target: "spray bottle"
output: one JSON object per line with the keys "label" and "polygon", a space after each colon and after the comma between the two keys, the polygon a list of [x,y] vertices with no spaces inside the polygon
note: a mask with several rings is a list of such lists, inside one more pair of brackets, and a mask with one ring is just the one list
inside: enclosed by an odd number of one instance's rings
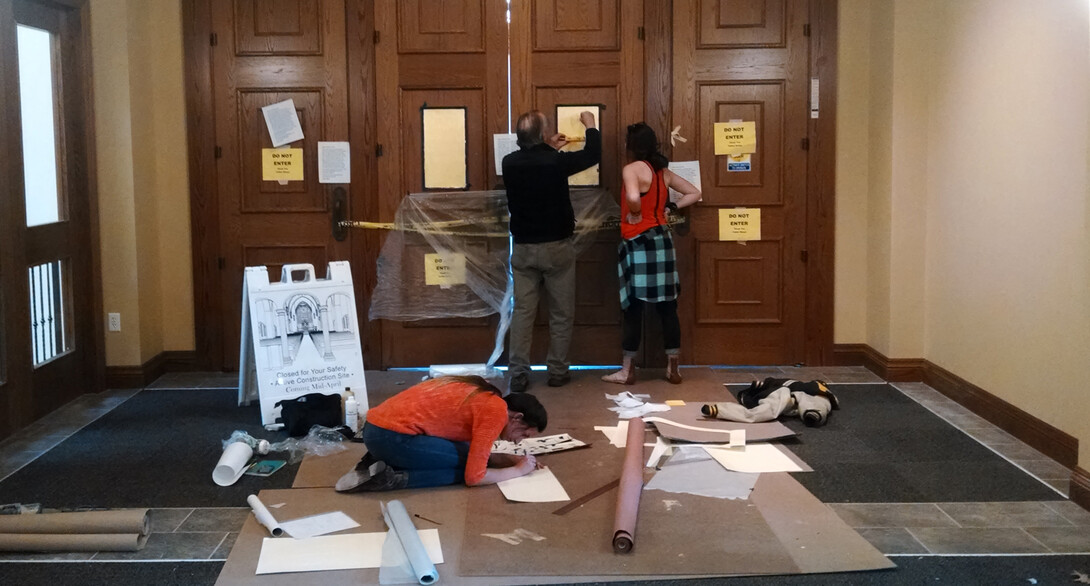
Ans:
{"label": "spray bottle", "polygon": [[359,430],[358,404],[351,389],[346,386],[346,396],[344,412],[345,416],[345,425],[351,429],[353,433],[357,433]]}

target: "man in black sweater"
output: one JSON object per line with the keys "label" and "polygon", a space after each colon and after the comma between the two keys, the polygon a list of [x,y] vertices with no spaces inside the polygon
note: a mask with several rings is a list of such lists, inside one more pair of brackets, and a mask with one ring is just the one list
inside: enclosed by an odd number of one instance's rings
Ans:
{"label": "man in black sweater", "polygon": [[510,391],[523,392],[528,388],[530,366],[529,360],[533,329],[540,292],[544,289],[549,308],[550,343],[547,356],[548,382],[549,386],[561,386],[570,381],[568,355],[575,309],[575,252],[573,244],[574,216],[568,189],[568,177],[599,163],[601,156],[601,137],[591,112],[582,112],[579,119],[587,129],[584,150],[568,152],[559,151],[569,142],[564,135],[556,134],[546,139],[547,120],[542,112],[534,110],[521,115],[516,126],[517,143],[521,149],[504,157],[502,166],[510,216],[510,228],[514,243],[511,263],[514,281],[514,308],[510,334],[509,359]]}

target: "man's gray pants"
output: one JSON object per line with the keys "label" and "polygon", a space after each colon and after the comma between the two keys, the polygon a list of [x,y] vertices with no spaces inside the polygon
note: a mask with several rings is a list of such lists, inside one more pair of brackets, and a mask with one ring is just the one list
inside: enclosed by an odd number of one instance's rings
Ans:
{"label": "man's gray pants", "polygon": [[572,237],[559,241],[529,244],[514,244],[511,262],[514,285],[514,306],[510,334],[509,357],[509,374],[513,377],[528,377],[530,369],[530,354],[537,309],[542,290],[548,305],[550,340],[546,363],[549,376],[562,376],[568,372],[569,364],[567,356],[571,340],[575,309],[575,251]]}

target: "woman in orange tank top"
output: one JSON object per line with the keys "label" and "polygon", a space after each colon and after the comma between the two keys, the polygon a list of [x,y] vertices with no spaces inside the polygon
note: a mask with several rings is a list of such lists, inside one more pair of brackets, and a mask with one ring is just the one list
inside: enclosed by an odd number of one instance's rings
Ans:
{"label": "woman in orange tank top", "polygon": [[[644,303],[651,303],[662,320],[665,351],[668,358],[667,380],[677,385],[682,380],[679,372],[680,326],[677,314],[677,296],[680,290],[676,268],[676,258],[666,213],[667,207],[684,208],[701,200],[701,192],[691,183],[668,169],[668,159],[661,153],[655,131],[641,122],[628,126],[625,148],[630,162],[622,170],[623,190],[621,231],[623,239],[618,249],[621,306],[623,313],[623,362],[621,371],[601,377],[604,381],[629,385],[635,382],[633,359],[639,347]],[[682,196],[674,202],[669,200],[669,187],[679,192]]]}

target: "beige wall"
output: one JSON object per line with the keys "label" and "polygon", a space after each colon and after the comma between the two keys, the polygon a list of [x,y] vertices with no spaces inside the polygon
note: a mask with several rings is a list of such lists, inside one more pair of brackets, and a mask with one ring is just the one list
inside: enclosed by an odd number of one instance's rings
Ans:
{"label": "beige wall", "polygon": [[[850,101],[863,94],[870,100],[858,113],[841,108],[840,117],[868,119],[843,121],[838,142],[861,138],[869,143],[866,159],[855,145],[838,145],[838,170],[866,164],[868,177],[838,176],[838,218],[867,217],[867,257],[837,249],[837,311],[837,342],[867,343],[892,358],[926,358],[1081,440],[1080,467],[1090,468],[1090,397],[1083,390],[1085,355],[1090,348],[1090,241],[1088,234],[1090,83],[1090,19],[1087,0],[1040,2],[1029,0],[886,0],[871,2],[841,0],[841,52],[840,96]],[[853,53],[868,46],[869,62]],[[866,293],[859,292],[859,280],[867,281]]]}
{"label": "beige wall", "polygon": [[91,14],[102,257],[104,311],[122,313],[122,332],[106,332],[107,366],[138,366],[166,350],[194,350],[194,330],[184,98],[180,3],[176,0],[91,0]]}

